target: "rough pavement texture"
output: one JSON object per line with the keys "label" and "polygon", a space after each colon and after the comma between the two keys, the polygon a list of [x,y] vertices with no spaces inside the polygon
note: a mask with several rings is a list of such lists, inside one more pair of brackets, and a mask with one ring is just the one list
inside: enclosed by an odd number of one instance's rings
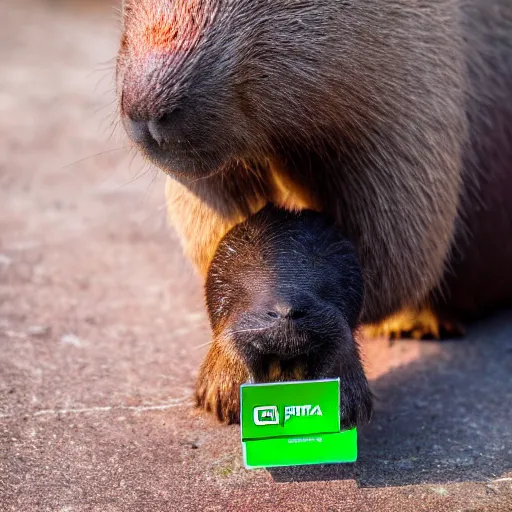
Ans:
{"label": "rough pavement texture", "polygon": [[0,390],[0,511],[213,511],[218,510],[377,511],[512,511],[512,314],[506,312],[493,321],[475,327],[467,340],[451,343],[386,342],[382,340],[364,343],[365,359],[378,400],[374,423],[361,433],[360,461],[355,465],[250,472],[242,468],[238,427],[220,427],[193,409],[191,395],[197,369],[209,339],[200,286],[164,221],[162,177],[127,151],[123,138],[108,139],[113,112],[112,65],[118,32],[112,7],[99,1],[3,0],[0,9]]}

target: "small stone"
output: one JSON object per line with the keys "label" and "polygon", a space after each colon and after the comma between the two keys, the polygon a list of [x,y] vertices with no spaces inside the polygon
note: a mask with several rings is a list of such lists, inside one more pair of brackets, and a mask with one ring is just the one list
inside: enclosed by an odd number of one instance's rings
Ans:
{"label": "small stone", "polygon": [[446,496],[450,493],[449,492],[446,488],[442,487],[434,487],[432,490],[438,494],[442,496]]}
{"label": "small stone", "polygon": [[415,400],[414,405],[416,408],[421,409],[422,409],[428,406],[429,404],[428,402],[424,400],[418,399],[419,400]]}
{"label": "small stone", "polygon": [[397,464],[397,468],[402,470],[413,469],[414,465],[414,463],[410,460],[406,460],[408,459],[400,461]]}
{"label": "small stone", "polygon": [[30,326],[27,330],[27,332],[30,336],[40,338],[48,336],[51,332],[51,328],[48,326],[33,325],[35,326]]}
{"label": "small stone", "polygon": [[67,334],[63,336],[62,335],[61,340],[60,340],[62,344],[67,345],[71,345],[75,347],[81,347],[82,343],[79,337],[74,334]]}
{"label": "small stone", "polygon": [[12,259],[7,256],[3,254],[0,254],[0,265],[7,267],[12,263]]}

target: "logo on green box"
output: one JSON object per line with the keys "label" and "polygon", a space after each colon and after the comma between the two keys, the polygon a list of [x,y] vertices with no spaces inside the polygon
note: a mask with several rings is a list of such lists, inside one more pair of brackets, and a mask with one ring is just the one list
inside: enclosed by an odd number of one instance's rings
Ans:
{"label": "logo on green box", "polygon": [[258,426],[271,425],[279,425],[279,414],[277,406],[262,406],[254,408],[253,415],[254,424]]}
{"label": "logo on green box", "polygon": [[[275,425],[280,425],[279,417],[279,411],[277,406],[259,406],[254,408],[253,415],[254,424],[258,426]],[[284,418],[283,425],[288,422],[291,418],[296,417],[324,416],[323,415],[320,405],[296,405],[288,406],[284,406]]]}

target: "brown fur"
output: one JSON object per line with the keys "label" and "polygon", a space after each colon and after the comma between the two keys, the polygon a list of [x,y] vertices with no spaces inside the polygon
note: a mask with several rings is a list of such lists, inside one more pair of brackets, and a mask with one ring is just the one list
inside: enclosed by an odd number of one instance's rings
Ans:
{"label": "brown fur", "polygon": [[[354,245],[346,239],[332,220],[323,214],[306,210],[294,213],[271,205],[267,206],[230,230],[220,243],[210,265],[205,285],[206,305],[214,338],[211,353],[201,369],[197,395],[198,403],[224,420],[231,422],[238,418],[238,385],[249,376],[255,382],[298,380],[339,377],[343,383],[343,392],[340,402],[343,425],[347,427],[366,423],[372,415],[372,398],[361,362],[355,337],[364,301],[364,284]],[[234,382],[225,389],[225,365],[232,365]]]}
{"label": "brown fur", "polygon": [[[218,243],[227,230],[270,201],[290,209],[313,208],[332,215],[356,245],[363,270],[366,293],[363,322],[376,323],[403,308],[430,304],[435,310],[474,314],[512,301],[512,247],[509,242],[512,232],[512,6],[508,0],[450,0],[428,1],[393,0],[291,2],[287,0],[186,1],[186,13],[164,0],[128,1],[124,35],[119,57],[118,78],[122,116],[148,121],[173,111],[184,96],[195,101],[186,104],[190,117],[178,127],[192,148],[186,155],[141,146],[142,151],[172,176],[167,183],[168,216],[180,235],[187,254],[204,276]],[[212,347],[199,382],[211,382],[210,394],[222,394],[218,375],[233,375],[233,385],[239,384],[239,363]],[[175,38],[187,33],[185,44],[177,50]],[[185,28],[172,31],[169,26],[182,23]],[[201,11],[200,17],[190,15],[190,9]],[[150,32],[154,44],[143,38]]]}

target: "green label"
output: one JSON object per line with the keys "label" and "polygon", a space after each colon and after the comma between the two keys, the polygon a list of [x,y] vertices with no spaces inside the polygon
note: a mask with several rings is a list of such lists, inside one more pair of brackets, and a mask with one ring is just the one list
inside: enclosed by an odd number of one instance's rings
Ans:
{"label": "green label", "polygon": [[242,440],[303,435],[318,433],[334,433],[340,431],[339,402],[340,384],[339,379],[247,385],[241,386],[241,416]]}
{"label": "green label", "polygon": [[245,464],[247,468],[253,468],[337,463],[354,463],[357,459],[357,429],[335,433],[254,440],[244,441],[242,444]]}

